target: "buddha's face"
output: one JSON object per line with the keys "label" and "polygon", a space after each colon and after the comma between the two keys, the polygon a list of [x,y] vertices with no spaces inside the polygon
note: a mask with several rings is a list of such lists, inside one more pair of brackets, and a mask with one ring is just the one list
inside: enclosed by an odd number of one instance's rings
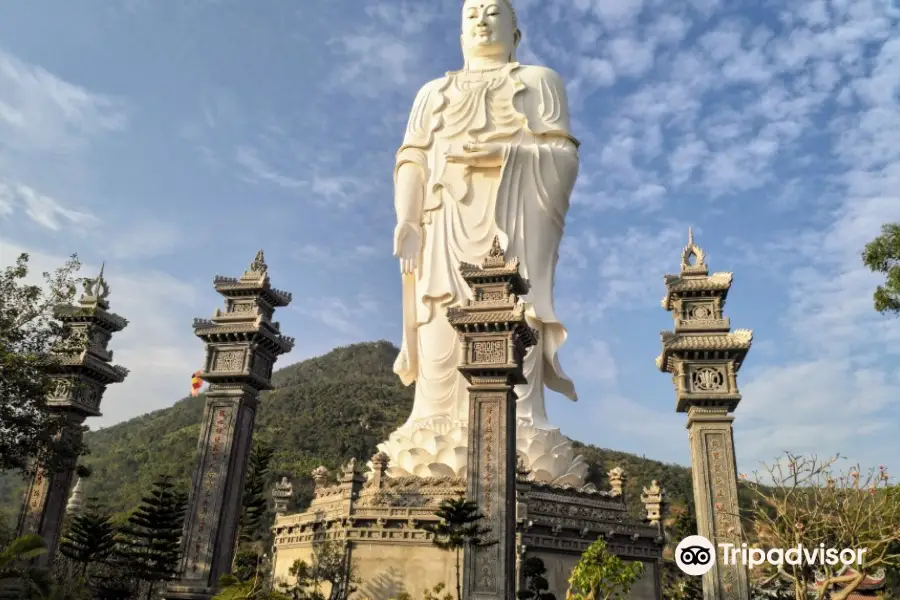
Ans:
{"label": "buddha's face", "polygon": [[512,11],[505,0],[466,0],[463,5],[462,18],[462,32],[461,39],[463,52],[466,57],[493,57],[509,59],[513,55],[520,35],[515,26]]}

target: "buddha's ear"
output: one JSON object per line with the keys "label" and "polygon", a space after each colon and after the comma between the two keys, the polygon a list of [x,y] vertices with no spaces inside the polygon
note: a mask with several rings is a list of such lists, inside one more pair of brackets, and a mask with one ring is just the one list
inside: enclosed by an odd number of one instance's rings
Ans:
{"label": "buddha's ear", "polygon": [[522,35],[521,30],[517,28],[514,33],[513,36],[514,42],[514,46],[517,48],[522,39]]}

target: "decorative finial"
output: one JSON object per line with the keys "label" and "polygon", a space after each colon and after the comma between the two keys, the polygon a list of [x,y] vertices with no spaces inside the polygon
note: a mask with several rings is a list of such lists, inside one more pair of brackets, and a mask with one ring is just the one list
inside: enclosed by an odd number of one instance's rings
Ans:
{"label": "decorative finial", "polygon": [[96,303],[106,307],[106,299],[111,291],[104,277],[105,265],[105,261],[103,261],[97,278],[84,278],[83,283],[84,292],[80,301],[85,304]]}
{"label": "decorative finial", "polygon": [[612,496],[622,496],[624,488],[624,484],[627,477],[626,471],[620,467],[615,467],[607,473],[611,490]]}
{"label": "decorative finial", "polygon": [[267,270],[268,268],[265,262],[263,249],[260,249],[256,254],[255,258],[241,278],[244,281],[260,281],[266,279],[268,276]]}
{"label": "decorative finial", "polygon": [[[705,260],[705,254],[703,250],[695,244],[694,240],[692,227],[689,227],[688,238],[688,243],[684,248],[682,252],[681,269],[682,274],[698,274],[703,275],[708,274],[708,269]],[[693,258],[695,262],[690,261]]]}
{"label": "decorative finial", "polygon": [[251,265],[251,271],[256,272],[264,272],[267,270],[267,266],[264,261],[264,253],[261,248],[257,253],[253,262]]}
{"label": "decorative finial", "polygon": [[505,253],[500,242],[499,236],[495,236],[491,248],[483,262],[483,268],[491,268],[504,267],[506,263]]}
{"label": "decorative finial", "polygon": [[503,251],[500,243],[499,236],[495,236],[492,245],[491,249],[488,256],[492,258],[498,258],[503,257]]}

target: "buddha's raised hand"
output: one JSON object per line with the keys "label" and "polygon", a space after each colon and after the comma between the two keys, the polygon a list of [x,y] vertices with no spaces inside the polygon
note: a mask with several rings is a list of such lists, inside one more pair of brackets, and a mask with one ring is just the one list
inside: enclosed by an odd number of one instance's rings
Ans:
{"label": "buddha's raised hand", "polygon": [[463,153],[446,153],[446,160],[451,163],[462,164],[470,167],[489,168],[502,167],[505,150],[504,145],[497,143],[468,143],[463,145]]}

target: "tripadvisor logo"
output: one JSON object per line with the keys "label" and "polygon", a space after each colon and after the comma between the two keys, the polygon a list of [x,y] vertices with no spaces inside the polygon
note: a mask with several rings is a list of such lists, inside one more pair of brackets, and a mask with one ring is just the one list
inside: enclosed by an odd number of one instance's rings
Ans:
{"label": "tripadvisor logo", "polygon": [[[731,543],[722,543],[717,545],[722,551],[722,563],[728,565],[743,565],[751,569],[766,563],[776,566],[785,564],[794,565],[836,565],[840,563],[844,565],[861,565],[866,549],[846,549],[825,548],[824,544],[811,548],[800,545],[786,549],[773,549],[749,548],[745,542],[739,546]],[[704,536],[695,535],[684,538],[675,549],[675,561],[680,570],[689,575],[700,576],[712,569],[717,559],[716,547]]]}
{"label": "tripadvisor logo", "polygon": [[674,553],[676,563],[680,570],[689,575],[698,576],[705,574],[715,565],[716,559],[715,547],[706,537],[698,535],[685,537],[678,545]]}

